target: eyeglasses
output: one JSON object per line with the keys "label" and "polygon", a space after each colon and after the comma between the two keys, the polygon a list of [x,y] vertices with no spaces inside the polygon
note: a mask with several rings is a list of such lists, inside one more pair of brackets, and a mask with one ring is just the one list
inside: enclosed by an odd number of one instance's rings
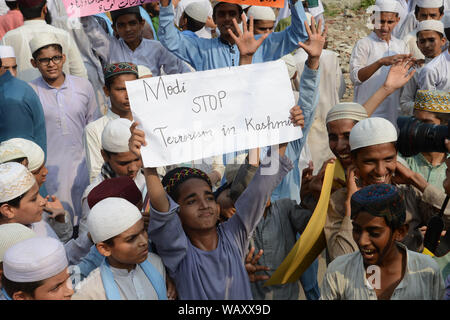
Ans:
{"label": "eyeglasses", "polygon": [[63,57],[64,56],[59,55],[48,58],[41,58],[36,60],[40,63],[40,64],[44,66],[48,66],[50,63],[51,60],[54,64],[58,64],[62,61]]}

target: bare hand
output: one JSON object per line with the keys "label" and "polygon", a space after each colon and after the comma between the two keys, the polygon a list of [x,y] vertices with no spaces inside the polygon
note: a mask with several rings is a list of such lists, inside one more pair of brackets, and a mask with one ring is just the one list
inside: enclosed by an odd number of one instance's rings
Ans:
{"label": "bare hand", "polygon": [[307,195],[311,193],[309,185],[311,180],[313,177],[313,172],[314,168],[313,161],[309,161],[308,166],[307,168],[303,169],[302,173],[301,182],[300,196],[303,202]]}
{"label": "bare hand", "polygon": [[303,130],[304,126],[304,122],[305,124],[303,112],[300,107],[300,106],[297,105],[290,109],[290,119],[294,126],[300,126]]}
{"label": "bare hand", "polygon": [[381,58],[379,61],[383,66],[390,66],[395,64],[398,62],[412,57],[412,54],[396,54],[398,55],[389,56]]}
{"label": "bare hand", "polygon": [[262,43],[270,34],[265,34],[260,37],[261,38],[255,39],[253,28],[253,17],[250,17],[250,23],[248,29],[247,26],[246,17],[244,13],[242,15],[243,33],[241,30],[235,18],[233,18],[233,22],[237,35],[235,35],[231,29],[227,30],[229,34],[234,41],[238,47],[241,57],[252,57]]}
{"label": "bare hand", "polygon": [[172,279],[168,276],[166,276],[167,297],[168,299],[169,300],[174,300],[177,298],[177,294],[176,287]]}
{"label": "bare hand", "polygon": [[394,91],[404,86],[415,74],[416,70],[412,70],[410,73],[410,69],[414,66],[415,60],[414,59],[403,59],[395,63],[390,69],[384,85],[387,88]]}
{"label": "bare hand", "polygon": [[263,280],[268,280],[270,277],[266,275],[256,275],[255,273],[259,271],[269,271],[270,269],[269,267],[257,265],[257,263],[259,259],[262,255],[263,254],[263,250],[261,249],[258,253],[258,254],[253,257],[253,256],[255,249],[253,246],[246,257],[245,262],[245,267],[249,276],[250,282],[262,281]]}
{"label": "bare hand", "polygon": [[311,22],[311,28],[306,21],[304,22],[306,30],[308,34],[308,40],[304,43],[300,42],[298,43],[299,47],[303,48],[308,55],[308,67],[313,69],[317,69],[310,65],[312,61],[310,60],[314,60],[315,64],[317,61],[317,68],[318,66],[318,61],[320,57],[326,41],[327,29],[326,25],[322,34],[320,30],[322,26],[322,20],[319,20],[318,26],[316,28],[314,17],[312,17]]}
{"label": "bare hand", "polygon": [[147,144],[145,140],[145,134],[143,130],[137,129],[138,122],[134,122],[131,126],[130,128],[131,136],[129,140],[129,150],[134,154],[139,157],[141,157],[141,153],[140,150],[141,146],[146,146]]}
{"label": "bare hand", "polygon": [[414,179],[412,179],[415,173],[410,169],[404,166],[404,165],[397,161],[395,173],[392,178],[392,182],[395,184],[412,184],[413,180]]}
{"label": "bare hand", "polygon": [[44,210],[49,213],[49,217],[54,219],[57,221],[62,223],[65,222],[65,211],[63,206],[59,199],[55,196],[51,196],[49,195],[44,199],[47,200]]}

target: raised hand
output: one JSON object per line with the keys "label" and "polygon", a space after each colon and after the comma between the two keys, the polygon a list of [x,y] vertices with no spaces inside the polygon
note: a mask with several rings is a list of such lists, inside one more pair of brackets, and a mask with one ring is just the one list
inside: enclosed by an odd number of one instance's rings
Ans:
{"label": "raised hand", "polygon": [[44,199],[47,200],[44,210],[49,213],[49,218],[54,218],[57,222],[61,222],[61,223],[65,222],[65,211],[63,206],[59,199],[55,196],[51,196],[49,195]]}
{"label": "raised hand", "polygon": [[290,109],[290,119],[294,126],[300,126],[303,130],[305,121],[304,120],[304,116],[300,106],[297,105]]}
{"label": "raised hand", "polygon": [[250,17],[250,22],[248,28],[247,26],[246,17],[244,13],[242,15],[243,33],[241,30],[236,20],[233,17],[233,22],[237,35],[233,33],[232,29],[227,29],[230,36],[234,41],[238,47],[240,54],[240,64],[250,64],[254,53],[256,52],[259,47],[269,34],[264,34],[259,38],[255,40],[253,29],[253,17]]}
{"label": "raised hand", "polygon": [[245,267],[247,272],[249,276],[250,282],[254,282],[258,281],[267,280],[269,279],[269,276],[265,275],[256,275],[255,273],[259,271],[266,271],[270,270],[270,268],[265,266],[257,265],[257,263],[259,259],[262,255],[263,254],[263,250],[261,249],[254,257],[253,255],[255,251],[255,247],[252,247],[246,257],[245,262]]}
{"label": "raised hand", "polygon": [[320,19],[317,28],[314,17],[312,17],[311,22],[311,28],[306,21],[304,22],[306,30],[308,34],[308,40],[304,43],[300,42],[298,43],[299,47],[303,48],[308,55],[307,65],[311,69],[317,69],[319,64],[319,60],[326,41],[326,37],[328,29],[326,25],[322,34],[321,30],[322,25],[322,21]]}
{"label": "raised hand", "polygon": [[351,199],[352,195],[360,189],[361,188],[357,185],[356,181],[358,174],[358,170],[356,166],[352,164],[348,167],[346,176],[347,188],[347,197],[345,202],[346,206],[346,211],[345,215],[347,216],[351,216],[351,205],[350,207]]}
{"label": "raised hand", "polygon": [[134,154],[139,157],[141,157],[141,153],[140,150],[141,146],[146,146],[145,135],[144,131],[137,129],[138,122],[134,122],[131,126],[130,128],[131,136],[129,140],[129,150]]}
{"label": "raised hand", "polygon": [[406,58],[396,62],[390,69],[384,85],[387,89],[392,90],[396,90],[404,86],[415,74],[416,70],[409,70],[415,65],[415,59]]}

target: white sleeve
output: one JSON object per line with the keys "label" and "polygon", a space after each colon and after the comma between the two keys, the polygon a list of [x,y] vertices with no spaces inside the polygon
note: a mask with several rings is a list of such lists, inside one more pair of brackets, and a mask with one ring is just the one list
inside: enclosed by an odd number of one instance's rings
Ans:
{"label": "white sleeve", "polygon": [[369,54],[370,49],[367,41],[363,41],[359,40],[355,45],[352,52],[350,59],[350,79],[354,85],[359,85],[363,83],[359,79],[358,74],[359,70],[367,66],[367,62]]}

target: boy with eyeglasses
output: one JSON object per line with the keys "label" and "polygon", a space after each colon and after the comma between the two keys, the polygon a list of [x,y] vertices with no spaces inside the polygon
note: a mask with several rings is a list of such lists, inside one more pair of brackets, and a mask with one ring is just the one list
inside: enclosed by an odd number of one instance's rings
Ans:
{"label": "boy with eyeglasses", "polygon": [[85,154],[82,137],[86,125],[97,118],[99,114],[93,87],[87,79],[63,73],[63,67],[67,57],[62,50],[62,46],[57,37],[50,33],[44,33],[32,39],[30,46],[33,58],[31,62],[33,66],[38,69],[42,76],[29,83],[38,95],[44,110],[45,122],[47,137],[47,160],[48,174],[46,184],[47,191],[59,198],[64,207],[72,216],[81,216],[81,197],[89,182],[88,170],[86,165]]}

